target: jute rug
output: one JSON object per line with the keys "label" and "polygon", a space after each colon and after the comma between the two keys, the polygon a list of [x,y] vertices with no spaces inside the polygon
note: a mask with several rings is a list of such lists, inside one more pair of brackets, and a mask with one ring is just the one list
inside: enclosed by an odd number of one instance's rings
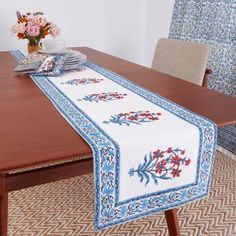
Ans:
{"label": "jute rug", "polygon": [[[10,193],[9,206],[9,236],[94,236],[112,235],[121,236],[167,236],[168,234],[165,218],[163,213],[156,214],[145,218],[96,233],[93,230],[93,179],[92,175],[87,175],[34,187]],[[178,211],[181,230],[181,235],[190,236],[199,236],[203,235],[212,236],[236,236],[236,161],[218,152],[215,164],[214,175],[210,194],[208,198],[180,207]]]}

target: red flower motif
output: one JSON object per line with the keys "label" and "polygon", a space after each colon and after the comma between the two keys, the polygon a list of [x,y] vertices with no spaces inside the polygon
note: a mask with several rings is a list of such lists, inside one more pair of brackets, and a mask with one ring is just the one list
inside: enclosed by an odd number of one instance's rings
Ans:
{"label": "red flower motif", "polygon": [[186,159],[188,160],[185,160],[185,166],[188,166],[190,164],[191,160],[190,159]]}
{"label": "red flower motif", "polygon": [[130,120],[138,120],[138,117],[134,115],[132,115],[127,118]]}
{"label": "red flower motif", "polygon": [[166,165],[166,161],[164,160],[160,161],[162,162],[157,163],[155,172],[161,174],[163,170],[164,172],[166,170],[166,166],[164,165]]}
{"label": "red flower motif", "polygon": [[167,149],[167,153],[170,154],[172,150],[172,147],[170,147]]}
{"label": "red flower motif", "polygon": [[157,117],[151,117],[148,119],[153,120],[159,120],[159,118]]}
{"label": "red flower motif", "polygon": [[[186,166],[190,165],[191,160],[189,158],[185,157],[180,158],[181,154],[181,153],[185,153],[185,151],[178,148],[176,148],[170,147],[163,151],[159,149],[149,154],[153,156],[152,157],[147,164],[147,157],[145,157],[145,163],[139,165],[138,169],[136,170],[135,171],[139,173],[145,173],[146,175],[154,177],[156,179],[172,179],[176,177],[180,177],[183,168]],[[130,176],[134,176],[134,168],[132,168],[129,172]],[[147,180],[146,185],[148,182]]]}
{"label": "red flower motif", "polygon": [[182,161],[182,157],[181,159],[178,155],[174,156],[173,156],[171,160],[171,163],[175,165],[172,166],[179,166],[181,161]]}
{"label": "red flower motif", "polygon": [[160,156],[160,158],[164,157],[164,152],[159,150],[158,148],[158,150],[153,152],[153,158],[157,158],[157,160]]}
{"label": "red flower motif", "polygon": [[181,153],[183,156],[185,154],[185,150],[184,149]]}
{"label": "red flower motif", "polygon": [[171,173],[173,177],[179,177],[182,170],[175,169],[173,168]]}

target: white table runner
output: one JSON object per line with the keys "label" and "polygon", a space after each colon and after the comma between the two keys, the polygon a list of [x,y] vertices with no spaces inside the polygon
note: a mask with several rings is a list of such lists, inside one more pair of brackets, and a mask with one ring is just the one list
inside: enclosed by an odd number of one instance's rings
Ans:
{"label": "white table runner", "polygon": [[[81,66],[81,71],[66,73],[58,77],[31,76],[33,80],[51,101],[58,110],[91,147],[93,152],[94,160],[95,190],[95,229],[101,229],[145,216],[151,213],[166,210],[195,200],[206,196],[209,190],[214,155],[215,151],[216,127],[214,123],[156,94],[146,90],[118,75],[89,62]],[[25,56],[17,50],[11,53],[20,61]]]}

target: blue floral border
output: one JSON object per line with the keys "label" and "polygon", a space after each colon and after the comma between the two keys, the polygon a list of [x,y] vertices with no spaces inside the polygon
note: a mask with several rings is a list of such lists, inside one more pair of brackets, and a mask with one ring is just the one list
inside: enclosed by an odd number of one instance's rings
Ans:
{"label": "blue floral border", "polygon": [[[130,90],[138,94],[149,101],[169,111],[177,116],[198,127],[200,131],[200,144],[197,173],[197,179],[195,183],[166,191],[157,192],[120,202],[118,201],[119,191],[119,145],[113,140],[92,120],[70,100],[67,96],[57,89],[55,85],[49,81],[47,77],[41,76],[32,76],[33,80],[41,89],[65,118],[92,148],[94,158],[95,188],[95,229],[102,229],[145,216],[151,213],[167,210],[201,198],[208,194],[211,180],[213,161],[215,152],[217,129],[214,123],[154,93],[131,82],[126,79],[91,62],[83,64]],[[19,61],[25,58],[20,51],[12,51],[11,54]]]}

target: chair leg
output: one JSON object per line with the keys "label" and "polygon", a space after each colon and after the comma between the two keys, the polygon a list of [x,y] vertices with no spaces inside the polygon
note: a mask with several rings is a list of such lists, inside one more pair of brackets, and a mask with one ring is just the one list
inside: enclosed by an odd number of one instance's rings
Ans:
{"label": "chair leg", "polygon": [[8,210],[8,194],[9,193],[5,192],[5,181],[4,174],[3,176],[0,172],[0,235],[3,236],[7,236],[7,232]]}
{"label": "chair leg", "polygon": [[169,232],[169,235],[172,236],[180,236],[180,228],[178,222],[177,215],[177,211],[176,209],[173,209],[165,211],[165,216]]}

